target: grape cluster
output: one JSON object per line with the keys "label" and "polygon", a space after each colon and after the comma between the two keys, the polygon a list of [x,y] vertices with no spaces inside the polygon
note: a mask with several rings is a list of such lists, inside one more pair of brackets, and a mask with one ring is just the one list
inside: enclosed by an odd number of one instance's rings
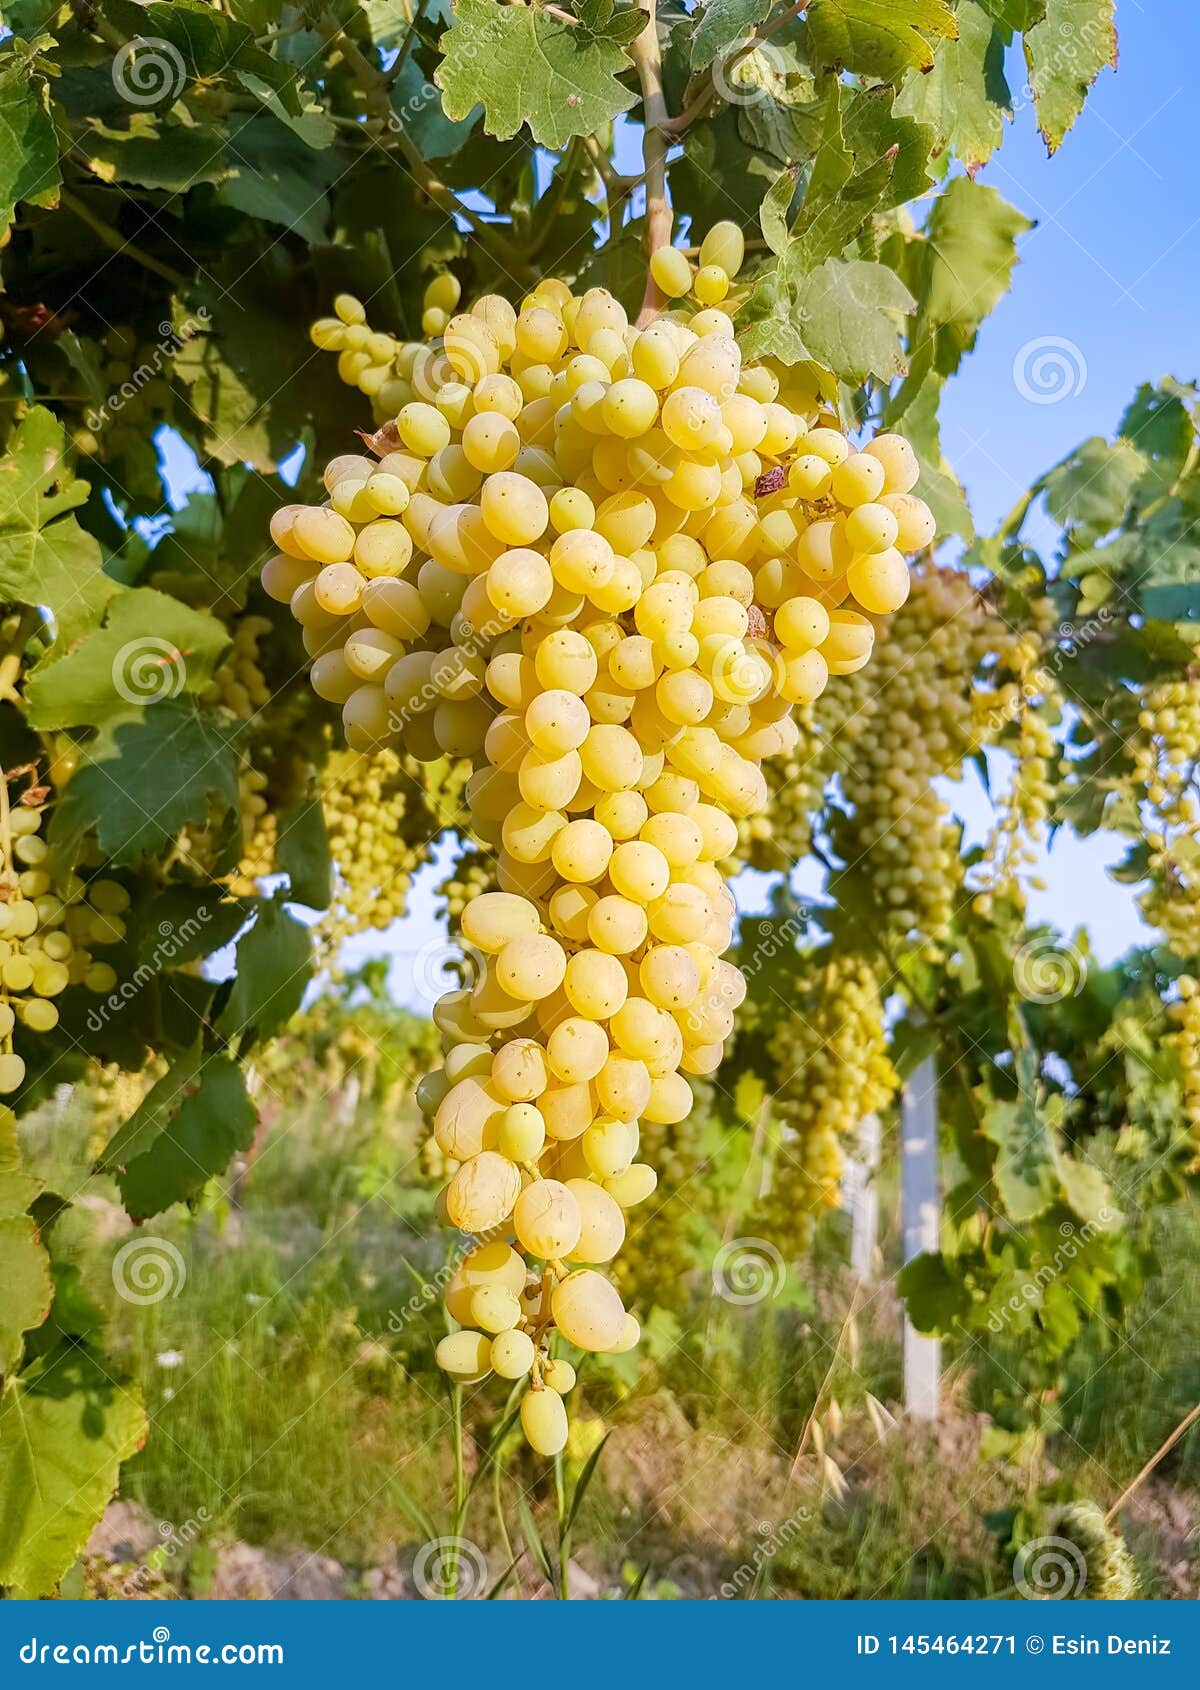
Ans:
{"label": "grape cluster", "polygon": [[253,614],[238,616],[233,626],[231,649],[214,673],[211,684],[202,695],[203,703],[224,707],[243,720],[249,720],[271,702],[272,693],[259,661],[259,646],[263,638],[271,632],[272,624],[268,618]]}
{"label": "grape cluster", "polygon": [[450,875],[436,888],[444,903],[447,920],[452,932],[459,929],[463,913],[468,903],[474,898],[485,892],[493,885],[494,877],[493,857],[485,851],[466,846],[457,857]]}
{"label": "grape cluster", "polygon": [[[438,1362],[454,1380],[529,1379],[520,1415],[528,1443],[546,1456],[564,1449],[569,1365],[550,1355],[553,1334],[586,1351],[621,1352],[639,1337],[608,1269],[626,1237],[626,1214],[655,1190],[656,1172],[639,1154],[642,1127],[676,1127],[694,1108],[688,1077],[715,1072],[747,986],[728,960],[735,909],[719,868],[738,848],[738,825],[768,801],[762,762],[796,747],[792,707],[819,698],[830,675],[855,675],[871,657],[877,616],[897,611],[910,590],[906,556],[933,539],[931,513],[912,493],[919,467],[907,442],[884,434],[855,452],[827,412],[764,366],[743,366],[725,302],[744,250],[737,227],[721,223],[704,238],[697,272],[678,250],[654,254],[653,273],[671,308],[638,330],[609,292],[542,280],[518,309],[493,295],[452,316],[458,295],[427,305],[437,343],[401,348],[379,381],[381,458],[339,456],[324,473],[329,503],[278,511],[262,583],[300,622],[317,694],[339,705],[352,751],[401,745],[417,761],[470,758],[465,794],[473,843],[494,853],[496,889],[466,901],[460,919],[472,977],[435,1006],[445,1062],[418,1090],[441,1154],[458,1164],[440,1199],[445,1219],[476,1241],[446,1290],[456,1330],[439,1345]],[[339,351],[342,375],[373,388],[375,347],[359,302],[343,297],[313,339]]]}
{"label": "grape cluster", "polygon": [[1194,843],[1200,812],[1196,779],[1200,765],[1200,680],[1186,677],[1154,685],[1144,698],[1131,744],[1134,778],[1143,802],[1153,819],[1145,834],[1150,848],[1150,885],[1140,901],[1147,920],[1162,931],[1171,949],[1184,958],[1200,955],[1200,877],[1194,861]]}
{"label": "grape cluster", "polygon": [[946,942],[963,881],[958,829],[934,784],[939,775],[957,775],[965,758],[999,734],[1011,711],[1010,699],[977,685],[981,664],[1009,638],[1003,623],[961,573],[922,564],[913,571],[911,597],[891,622],[872,668],[828,692],[812,707],[811,726],[791,758],[774,769],[771,839],[756,851],[754,859],[762,867],[789,866],[806,847],[825,787],[837,775],[845,804],[834,817],[831,833],[837,855],[851,868],[866,867],[882,917],[882,935],[891,942],[914,938],[935,950]]}
{"label": "grape cluster", "polygon": [[1176,1029],[1168,1036],[1177,1057],[1182,1080],[1185,1119],[1191,1134],[1200,1149],[1200,981],[1185,973],[1178,980],[1180,996],[1170,1007],[1170,1014]]}
{"label": "grape cluster", "polygon": [[396,752],[388,749],[371,756],[352,751],[335,751],[324,766],[322,796],[331,859],[337,873],[330,908],[316,928],[324,948],[333,953],[346,938],[372,929],[383,930],[403,914],[412,876],[427,854],[429,841],[421,831],[414,837],[414,819],[423,829],[426,814],[412,803],[414,785]]}
{"label": "grape cluster", "polygon": [[95,1061],[91,1063],[86,1088],[91,1106],[91,1133],[89,1139],[89,1156],[98,1157],[117,1127],[131,1117],[154,1085],[168,1071],[166,1060],[153,1055],[146,1066],[138,1071],[125,1071],[118,1062],[103,1064]]}
{"label": "grape cluster", "polygon": [[884,1109],[900,1084],[888,1057],[883,1005],[877,977],[865,958],[852,952],[835,953],[815,971],[801,1009],[781,1019],[770,1044],[775,1073],[775,1110],[780,1129],[774,1152],[769,1191],[762,1204],[760,1227],[793,1260],[807,1253],[819,1213],[839,1203],[845,1144],[853,1142],[864,1115]]}
{"label": "grape cluster", "polygon": [[1024,630],[996,629],[993,696],[978,690],[975,700],[977,713],[988,715],[992,729],[981,743],[1002,743],[1014,757],[1011,780],[997,802],[998,817],[985,846],[982,873],[985,889],[976,902],[985,913],[994,892],[1002,891],[1023,903],[1022,877],[1036,863],[1054,795],[1053,775],[1060,755],[1052,724],[1060,719],[1063,699],[1057,680],[1045,662],[1045,641],[1052,622],[1053,606],[1045,598],[1028,606],[1034,625]]}
{"label": "grape cluster", "polygon": [[47,1034],[57,1026],[60,1014],[54,1001],[69,985],[81,984],[98,993],[110,992],[117,983],[116,971],[106,962],[94,959],[89,946],[116,944],[126,935],[122,914],[129,906],[129,895],[118,881],[99,879],[87,884],[74,872],[55,877],[49,870],[49,847],[42,834],[46,788],[28,786],[15,804],[10,802],[9,781],[0,777],[0,1094],[18,1090],[25,1077],[25,1060],[13,1050],[13,1036],[18,1021],[33,1034]]}

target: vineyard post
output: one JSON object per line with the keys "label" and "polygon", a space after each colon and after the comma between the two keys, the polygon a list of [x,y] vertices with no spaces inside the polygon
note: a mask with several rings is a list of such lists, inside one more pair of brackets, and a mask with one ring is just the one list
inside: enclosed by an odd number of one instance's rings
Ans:
{"label": "vineyard post", "polygon": [[[940,1241],[940,1204],[938,1188],[938,1132],[936,1072],[932,1056],[922,1059],[905,1086],[900,1100],[903,1249],[905,1263],[925,1252],[937,1253]],[[921,1419],[935,1419],[938,1413],[941,1358],[940,1340],[918,1332],[905,1314],[903,1336],[904,1404],[908,1413]]]}
{"label": "vineyard post", "polygon": [[873,1278],[879,1211],[878,1193],[875,1181],[881,1151],[881,1125],[879,1115],[871,1111],[860,1122],[858,1156],[847,1159],[844,1180],[845,1201],[851,1216],[851,1237],[850,1266],[855,1279],[865,1283]]}

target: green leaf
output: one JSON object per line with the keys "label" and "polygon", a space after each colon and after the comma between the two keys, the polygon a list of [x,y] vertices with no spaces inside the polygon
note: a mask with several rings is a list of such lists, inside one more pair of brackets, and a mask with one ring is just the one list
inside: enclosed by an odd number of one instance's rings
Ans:
{"label": "green leaf", "polygon": [[26,687],[29,724],[42,732],[77,726],[104,727],[149,703],[206,690],[230,639],[225,625],[207,613],[195,611],[169,595],[146,587],[118,593],[110,602],[104,623],[63,657],[37,667]]}
{"label": "green leaf", "polygon": [[928,70],[935,60],[929,37],[953,37],[956,32],[955,15],[947,0],[908,0],[901,6],[894,0],[812,0],[807,11],[809,55],[814,66],[823,70],[842,69],[893,82],[909,68]]}
{"label": "green leaf", "polygon": [[[134,4],[132,0],[105,0],[105,16],[131,41],[137,39],[145,44],[143,51],[161,69],[152,83],[144,72],[142,82],[132,82],[142,104],[144,91],[162,89],[156,105],[160,110],[172,105],[189,85],[216,78],[254,76],[272,88],[286,108],[300,115],[299,81],[291,68],[255,44],[255,32],[249,24],[230,18],[202,0],[152,0],[147,4]],[[132,79],[137,65],[137,53],[123,73]],[[114,63],[114,79],[123,71]]]}
{"label": "green leaf", "polygon": [[297,136],[268,115],[240,125],[230,137],[224,157],[236,173],[219,189],[218,200],[254,218],[289,229],[305,240],[316,244],[326,239],[330,208],[326,192],[346,167],[344,159],[332,149],[316,153]]}
{"label": "green leaf", "polygon": [[404,0],[360,0],[360,9],[365,15],[372,40],[380,48],[390,51],[399,47],[408,33],[410,25],[411,10]]}
{"label": "green leaf", "polygon": [[1118,52],[1113,0],[1047,0],[1044,19],[1024,35],[1024,49],[1038,123],[1050,153],[1055,152],[1076,120],[1101,69],[1116,67]]}
{"label": "green leaf", "polygon": [[899,319],[914,308],[913,298],[894,272],[875,262],[830,258],[805,277],[797,291],[796,305],[810,357],[842,378],[858,382],[872,375],[886,381],[904,372],[905,364],[900,345]]}
{"label": "green leaf", "polygon": [[212,885],[197,887],[178,884],[167,886],[145,906],[145,919],[137,924],[138,964],[156,969],[180,968],[195,960],[212,954],[234,940],[252,912],[253,900],[231,899],[224,895],[224,888]]}
{"label": "green leaf", "polygon": [[952,374],[965,354],[973,348],[980,326],[1009,288],[1017,258],[1016,241],[1034,226],[992,187],[958,176],[937,199],[929,219],[914,285],[920,304],[913,356],[926,340],[940,375]]}
{"label": "green leaf", "polygon": [[261,1042],[282,1027],[298,1009],[312,974],[312,948],[309,930],[288,913],[281,902],[273,900],[260,903],[254,924],[238,943],[234,987],[217,1021],[217,1031],[229,1041],[239,1037]]}
{"label": "green leaf", "polygon": [[1060,1198],[1062,1190],[1054,1135],[1033,1087],[1023,1087],[1016,1101],[998,1100],[990,1103],[979,1129],[998,1148],[992,1177],[1007,1217],[1018,1224],[1034,1220]]}
{"label": "green leaf", "polygon": [[289,876],[289,899],[315,909],[327,908],[331,894],[331,862],[323,806],[318,798],[302,798],[286,808],[280,815],[276,859],[278,869]]}
{"label": "green leaf", "polygon": [[94,119],[81,133],[73,150],[103,183],[126,182],[137,186],[182,193],[195,184],[223,182],[235,167],[224,155],[224,131],[209,125],[188,126],[165,122],[151,112],[130,113],[127,127],[115,128]]}
{"label": "green leaf", "polygon": [[3,1180],[0,1180],[0,1281],[5,1293],[0,1304],[0,1377],[7,1375],[21,1360],[24,1331],[43,1323],[48,1312],[54,1292],[47,1253],[41,1244],[37,1226],[32,1216],[25,1213],[4,1213]]}
{"label": "green leaf", "polygon": [[45,606],[53,615],[59,644],[68,644],[94,623],[107,599],[118,589],[103,573],[100,547],[69,512],[87,501],[89,484],[76,478],[66,457],[63,428],[48,410],[35,406],[12,435],[0,464],[0,600],[32,606]]}
{"label": "green leaf", "polygon": [[119,724],[113,736],[114,755],[83,765],[73,774],[58,805],[51,826],[51,843],[73,857],[86,833],[95,830],[102,850],[117,867],[134,866],[168,848],[185,825],[204,826],[213,810],[236,813],[239,800],[237,774],[237,730],[231,730],[183,700],[168,700],[148,708],[140,721]]}
{"label": "green leaf", "polygon": [[970,1295],[960,1274],[956,1274],[941,1254],[925,1253],[912,1258],[897,1275],[897,1288],[913,1324],[919,1331],[947,1334],[969,1314],[971,1303]]}
{"label": "green leaf", "polygon": [[428,78],[414,55],[409,54],[391,88],[390,103],[405,132],[419,148],[423,156],[430,159],[444,159],[452,157],[467,143],[481,114],[481,108],[473,106],[461,121],[454,121],[446,114],[439,90]]}
{"label": "green leaf", "polygon": [[772,0],[706,0],[692,39],[690,63],[694,70],[705,70],[727,49],[740,40],[751,26],[763,21],[771,10]]}
{"label": "green leaf", "polygon": [[[260,472],[272,471],[297,442],[307,424],[315,429],[317,458],[345,449],[352,429],[367,420],[362,397],[332,381],[330,365],[307,344],[305,336],[280,333],[280,323],[308,320],[329,304],[313,284],[309,255],[301,272],[286,244],[280,241],[259,257],[237,249],[205,268],[184,300],[173,302],[176,331],[184,342],[174,360],[174,375],[187,386],[190,406],[177,408],[176,425],[201,451],[229,467],[246,462]],[[222,571],[247,571],[247,554],[227,554]]]}
{"label": "green leaf", "polygon": [[116,1490],[121,1464],[139,1450],[149,1428],[138,1390],[113,1376],[113,1367],[84,1345],[63,1343],[20,1375],[9,1379],[0,1398],[0,1581],[22,1597],[48,1597],[72,1563]]}
{"label": "green leaf", "polygon": [[1086,530],[1096,535],[1104,534],[1119,524],[1126,511],[1132,492],[1146,468],[1146,460],[1138,450],[1126,441],[1120,440],[1111,445],[1098,435],[1088,440],[1045,479],[1046,507],[1055,520],[1069,527]]}
{"label": "green leaf", "polygon": [[760,228],[770,250],[778,256],[782,255],[788,243],[789,233],[788,217],[797,186],[798,170],[793,167],[782,172],[764,195],[759,211]]}
{"label": "green leaf", "polygon": [[125,1207],[133,1218],[143,1220],[198,1194],[210,1178],[224,1170],[236,1154],[250,1145],[257,1119],[239,1067],[224,1055],[199,1056],[198,1049],[185,1057],[158,1083],[104,1151],[103,1167],[117,1170],[117,1181]]}
{"label": "green leaf", "polygon": [[958,37],[939,43],[932,71],[912,71],[906,78],[896,103],[896,110],[933,126],[945,147],[973,173],[991,156],[1003,139],[1004,116],[1011,116],[1011,96],[1004,73],[1004,36],[977,0],[960,0],[957,9]]}
{"label": "green leaf", "polygon": [[61,180],[57,138],[48,107],[45,79],[32,73],[23,53],[8,51],[0,64],[0,236],[9,229],[19,201],[46,207],[57,205]]}
{"label": "green leaf", "polygon": [[1058,1159],[1058,1172],[1068,1203],[1080,1220],[1106,1229],[1117,1225],[1122,1217],[1116,1207],[1111,1187],[1099,1169],[1089,1163],[1079,1161],[1064,1154]]}
{"label": "green leaf", "polygon": [[475,106],[483,106],[486,131],[500,139],[510,138],[526,123],[537,143],[558,152],[572,136],[591,134],[637,103],[635,93],[615,80],[630,64],[620,47],[529,5],[497,6],[493,0],[459,0],[454,9],[454,24],[441,41],[445,56],[436,76],[448,117],[463,121]]}

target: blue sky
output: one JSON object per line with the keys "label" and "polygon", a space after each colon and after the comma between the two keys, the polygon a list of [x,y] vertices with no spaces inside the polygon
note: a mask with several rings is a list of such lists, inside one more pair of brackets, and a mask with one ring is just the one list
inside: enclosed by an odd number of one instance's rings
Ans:
{"label": "blue sky", "polygon": [[[1138,383],[1170,373],[1187,380],[1200,376],[1200,342],[1195,323],[1200,254],[1200,194],[1197,190],[1195,94],[1189,78],[1200,57],[1200,10],[1183,0],[1117,1],[1121,65],[1101,77],[1078,123],[1054,158],[1047,157],[1024,92],[1024,68],[1019,52],[1011,54],[1007,75],[1018,107],[1002,148],[980,175],[1038,225],[1022,241],[1013,288],[983,329],[978,347],[955,379],[942,407],[944,449],[967,487],[981,529],[995,526],[1029,482],[1089,434],[1110,434]],[[1049,888],[1032,899],[1032,913],[1066,933],[1086,923],[1098,955],[1106,960],[1146,936],[1129,889],[1112,883],[1104,867],[1124,854],[1121,842],[1080,841],[1061,835],[1042,866]],[[451,852],[442,850],[438,867],[420,875],[407,917],[388,933],[356,941],[352,955],[393,955],[393,987],[400,1000],[427,1009],[440,938],[432,912],[432,888],[445,872]],[[987,806],[973,781],[954,792],[971,842],[986,829]],[[1038,351],[1063,371],[1062,393],[1051,402],[1037,385]],[[760,908],[766,884],[760,876],[746,875],[736,887],[743,910]],[[636,152],[638,133],[629,126],[623,141]],[[817,881],[802,869],[797,880],[812,889]]]}

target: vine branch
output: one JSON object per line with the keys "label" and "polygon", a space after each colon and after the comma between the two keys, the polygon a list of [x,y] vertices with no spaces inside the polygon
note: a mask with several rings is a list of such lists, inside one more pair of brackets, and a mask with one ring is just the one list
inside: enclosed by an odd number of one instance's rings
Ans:
{"label": "vine branch", "polygon": [[[648,260],[658,249],[670,245],[673,217],[667,196],[666,163],[669,144],[668,138],[669,114],[663,89],[661,51],[657,23],[657,0],[647,0],[648,23],[632,44],[632,54],[642,89],[644,117],[643,156],[646,191],[646,243]],[[665,305],[665,299],[649,272],[637,326],[644,327]]]}

